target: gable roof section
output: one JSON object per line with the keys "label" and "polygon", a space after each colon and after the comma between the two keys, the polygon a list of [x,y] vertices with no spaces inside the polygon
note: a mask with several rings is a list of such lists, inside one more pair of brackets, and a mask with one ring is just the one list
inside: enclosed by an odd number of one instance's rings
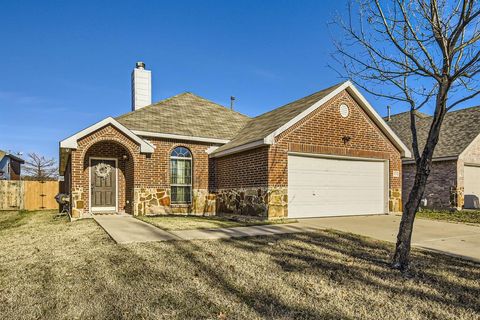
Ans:
{"label": "gable roof section", "polygon": [[347,90],[372,119],[382,131],[393,143],[401,152],[402,156],[407,157],[411,156],[409,150],[361,94],[353,85],[349,80],[335,85],[295,101],[251,119],[232,141],[220,147],[211,153],[211,156],[217,157],[245,150],[266,144],[273,144],[274,138],[317,109],[342,91]]}
{"label": "gable roof section", "polygon": [[123,125],[111,117],[108,117],[88,127],[65,139],[60,142],[60,148],[65,148],[76,149],[78,146],[78,140],[90,134],[95,131],[104,127],[108,125],[112,125],[128,137],[140,145],[140,151],[143,153],[153,153],[154,147],[148,142],[142,139],[127,128]]}
{"label": "gable roof section", "polygon": [[218,141],[212,140],[208,142],[224,143],[231,139],[243,128],[250,118],[242,114],[191,93],[186,92],[161,101],[157,103],[153,104],[117,117],[116,120],[139,135],[153,135],[150,133],[163,134],[168,138],[169,136],[173,138],[183,137],[188,139],[192,137],[198,140],[204,138],[217,139]]}
{"label": "gable roof section", "polygon": [[0,161],[5,157],[7,156],[12,159],[13,159],[21,163],[22,165],[25,161],[23,159],[6,151],[0,150]]}
{"label": "gable roof section", "polygon": [[[437,158],[458,157],[473,141],[476,137],[480,135],[480,106],[460,110],[448,112],[445,117],[442,127],[438,143],[435,149],[433,157]],[[412,149],[412,136],[410,126],[410,117],[409,112],[406,112],[391,116],[391,120],[387,122],[395,132],[410,149]],[[420,153],[423,150],[428,134],[433,117],[419,112],[416,119],[418,141],[419,139]]]}

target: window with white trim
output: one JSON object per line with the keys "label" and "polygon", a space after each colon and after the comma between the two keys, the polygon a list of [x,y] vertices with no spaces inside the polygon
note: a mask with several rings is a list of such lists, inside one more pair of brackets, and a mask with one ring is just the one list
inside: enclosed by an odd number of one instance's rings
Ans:
{"label": "window with white trim", "polygon": [[191,203],[192,191],[192,154],[186,147],[177,147],[172,150],[170,160],[170,173],[171,195],[171,202],[174,204],[187,204]]}

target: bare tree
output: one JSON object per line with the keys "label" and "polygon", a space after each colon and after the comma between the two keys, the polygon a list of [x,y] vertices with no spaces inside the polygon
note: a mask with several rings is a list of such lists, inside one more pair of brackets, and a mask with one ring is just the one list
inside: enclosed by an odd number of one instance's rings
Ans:
{"label": "bare tree", "polygon": [[28,179],[38,180],[42,181],[55,179],[57,176],[57,171],[56,161],[53,159],[47,159],[43,156],[38,155],[35,153],[28,153],[28,160],[26,160],[23,169],[25,178]]}
{"label": "bare tree", "polygon": [[[400,225],[392,267],[405,271],[408,267],[412,233],[415,216],[420,204],[431,168],[433,154],[438,141],[442,123],[447,112],[456,106],[471,99],[479,94],[479,82],[480,60],[479,41],[480,37],[479,20],[479,0],[404,0],[372,1],[358,0],[348,4],[348,19],[337,18],[334,25],[340,27],[341,40],[334,40],[336,50],[333,56],[342,67],[341,76],[350,78],[356,84],[371,94],[405,104],[409,107],[412,137],[412,148],[416,166],[415,180],[405,205]],[[419,146],[415,118],[415,111],[429,104],[434,107],[433,119],[424,145]]]}

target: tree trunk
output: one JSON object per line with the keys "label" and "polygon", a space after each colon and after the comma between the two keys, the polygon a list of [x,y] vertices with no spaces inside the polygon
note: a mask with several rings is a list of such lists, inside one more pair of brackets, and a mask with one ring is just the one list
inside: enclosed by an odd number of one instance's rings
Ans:
{"label": "tree trunk", "polygon": [[429,175],[430,167],[426,165],[417,165],[415,178],[413,186],[406,203],[404,209],[397,238],[396,248],[392,264],[392,267],[399,270],[404,271],[408,268],[412,234],[414,221],[416,213],[418,210],[425,188],[427,179]]}
{"label": "tree trunk", "polygon": [[435,112],[427,139],[422,155],[416,162],[416,171],[414,183],[407,200],[404,209],[397,238],[396,248],[392,263],[393,268],[401,270],[402,272],[407,270],[409,264],[409,260],[413,227],[416,213],[420,205],[425,189],[428,177],[430,173],[432,159],[435,147],[438,141],[441,127],[446,111],[446,101],[449,85],[440,86],[436,101],[436,105]]}

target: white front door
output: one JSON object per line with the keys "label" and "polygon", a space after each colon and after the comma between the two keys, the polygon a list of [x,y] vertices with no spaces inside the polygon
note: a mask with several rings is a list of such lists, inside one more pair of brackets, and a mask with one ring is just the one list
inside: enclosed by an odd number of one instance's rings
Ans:
{"label": "white front door", "polygon": [[464,208],[469,209],[480,209],[480,166],[465,165],[464,168]]}
{"label": "white front door", "polygon": [[288,155],[288,216],[292,218],[333,216],[353,215],[382,214],[388,212],[388,191],[387,162],[352,158],[346,159],[297,155]]}

